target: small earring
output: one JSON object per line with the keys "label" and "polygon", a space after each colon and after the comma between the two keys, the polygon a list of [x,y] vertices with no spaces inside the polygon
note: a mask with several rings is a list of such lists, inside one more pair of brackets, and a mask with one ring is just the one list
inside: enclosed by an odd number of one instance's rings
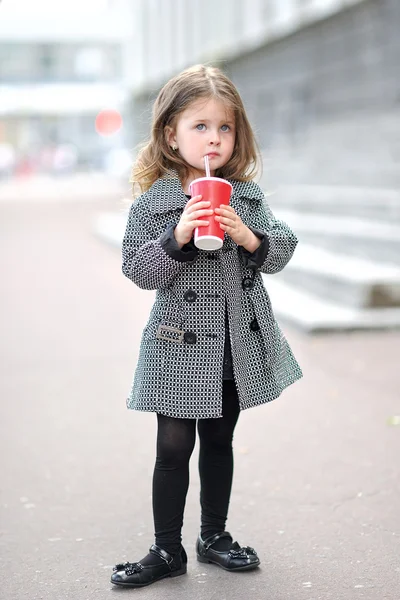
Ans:
{"label": "small earring", "polygon": [[174,144],[172,147],[172,150],[175,151],[179,148]]}

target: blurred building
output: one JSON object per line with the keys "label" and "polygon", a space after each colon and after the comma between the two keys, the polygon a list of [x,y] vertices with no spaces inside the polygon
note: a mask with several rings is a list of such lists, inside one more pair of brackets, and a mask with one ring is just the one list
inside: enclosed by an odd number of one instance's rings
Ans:
{"label": "blurred building", "polygon": [[[127,63],[131,34],[132,8],[129,0],[71,0],[59,3],[46,0],[13,0],[0,3],[0,162],[10,158],[10,147],[22,162],[21,168],[28,170],[67,170],[77,164],[83,168],[101,168],[108,153],[125,147],[129,116],[126,110],[126,103],[131,85],[132,72]],[[96,115],[106,109],[122,114],[124,126],[113,135],[99,135],[95,127]]]}
{"label": "blurred building", "polygon": [[[148,106],[149,94],[156,92],[166,79],[187,66],[201,61],[221,65],[234,80],[241,92],[262,148],[267,149],[282,142],[293,144],[298,140],[304,145],[304,135],[313,127],[348,115],[385,112],[399,110],[400,82],[398,75],[400,48],[398,29],[400,22],[400,3],[396,0],[137,0],[135,4],[140,18],[135,19],[133,40],[135,61],[134,98],[137,114],[141,116]],[[147,117],[139,120],[144,125],[135,132],[139,139],[147,132],[148,121]]]}
{"label": "blurred building", "polygon": [[362,327],[388,327],[400,325],[400,37],[400,2],[396,0],[136,0],[133,33],[135,79],[132,97],[134,143],[148,136],[151,101],[166,80],[187,66],[200,62],[218,65],[229,74],[241,92],[264,158],[264,172],[261,182],[277,215],[288,221],[299,235],[300,243],[293,259],[280,275],[268,278],[268,287],[279,315],[309,330]]}

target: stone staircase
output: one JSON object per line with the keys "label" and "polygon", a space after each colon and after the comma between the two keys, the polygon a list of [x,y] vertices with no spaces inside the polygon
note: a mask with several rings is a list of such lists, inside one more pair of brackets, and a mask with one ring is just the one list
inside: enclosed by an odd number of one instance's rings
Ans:
{"label": "stone staircase", "polygon": [[275,215],[288,223],[298,235],[300,241],[292,260],[280,274],[263,277],[277,317],[308,331],[368,328],[391,328],[400,326],[400,114],[353,117],[318,127],[304,140],[301,148],[292,147],[275,149],[264,161],[266,167],[261,182]]}

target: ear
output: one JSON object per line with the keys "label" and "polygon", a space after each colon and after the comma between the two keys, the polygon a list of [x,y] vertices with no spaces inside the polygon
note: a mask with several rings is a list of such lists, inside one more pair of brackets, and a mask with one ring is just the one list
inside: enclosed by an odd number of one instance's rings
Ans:
{"label": "ear", "polygon": [[165,138],[168,145],[172,147],[172,146],[177,145],[175,132],[173,128],[170,126],[165,126],[164,131]]}

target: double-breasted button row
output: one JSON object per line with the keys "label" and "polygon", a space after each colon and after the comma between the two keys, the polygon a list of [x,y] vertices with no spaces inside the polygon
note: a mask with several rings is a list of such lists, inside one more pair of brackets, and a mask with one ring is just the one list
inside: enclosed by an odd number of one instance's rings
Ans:
{"label": "double-breasted button row", "polygon": [[249,290],[253,288],[254,286],[254,282],[252,278],[250,277],[244,277],[242,281],[242,288],[245,290]]}
{"label": "double-breasted button row", "polygon": [[197,341],[197,337],[195,333],[191,331],[186,331],[184,334],[184,341],[189,344],[195,344]]}
{"label": "double-breasted button row", "polygon": [[[194,290],[190,289],[185,292],[183,296],[185,301],[191,303],[195,302],[199,296]],[[194,332],[190,331],[186,331],[184,335],[184,341],[188,344],[195,344],[197,341],[197,336]],[[206,294],[206,298],[219,298],[221,294],[215,293]],[[208,333],[210,334],[206,334],[207,337],[212,338],[217,337],[217,335],[212,333]]]}
{"label": "double-breasted button row", "polygon": [[193,290],[190,289],[184,293],[184,298],[187,302],[191,303],[196,301],[197,297],[197,293]]}
{"label": "double-breasted button row", "polygon": [[255,318],[251,321],[250,325],[250,329],[255,332],[260,330],[260,327],[256,318]]}
{"label": "double-breasted button row", "polygon": [[[190,331],[186,331],[184,335],[184,341],[189,344],[195,344],[197,341],[197,336],[194,332]],[[212,339],[216,339],[218,338],[218,334],[211,332],[204,334],[205,337]]]}
{"label": "double-breasted button row", "polygon": [[[190,289],[185,292],[183,296],[185,301],[192,303],[196,301],[198,297],[198,295],[194,290]],[[221,294],[217,293],[206,293],[205,296],[208,299],[217,299],[221,297]]]}

